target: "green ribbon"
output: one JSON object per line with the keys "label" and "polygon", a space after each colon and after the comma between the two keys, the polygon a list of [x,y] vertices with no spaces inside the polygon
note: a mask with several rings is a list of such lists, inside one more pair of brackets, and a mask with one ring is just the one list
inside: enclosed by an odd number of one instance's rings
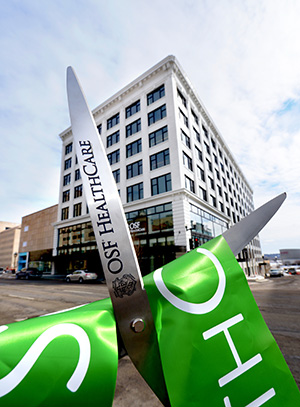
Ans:
{"label": "green ribbon", "polygon": [[163,370],[172,407],[216,406],[237,407],[256,407],[266,404],[266,406],[291,407],[300,406],[300,392],[276,343],[262,317],[250,290],[244,274],[224,238],[220,236],[163,267],[144,279],[157,329]]}
{"label": "green ribbon", "polygon": [[55,407],[62,406],[100,406],[108,407],[112,405],[116,379],[118,359],[118,354],[116,334],[116,324],[113,313],[110,299],[106,299],[67,311],[11,324],[0,327],[0,406],[10,407],[31,406]]}
{"label": "green ribbon", "polygon": [[[143,278],[146,287],[157,332],[164,375],[172,407],[220,406],[231,407],[258,407],[262,405],[282,407],[300,406],[300,393],[281,353],[265,323],[254,300],[243,272],[222,235]],[[11,407],[29,406],[58,407],[95,406],[108,407],[112,405],[116,379],[118,355],[115,321],[110,298],[69,310],[0,327],[0,406]]]}

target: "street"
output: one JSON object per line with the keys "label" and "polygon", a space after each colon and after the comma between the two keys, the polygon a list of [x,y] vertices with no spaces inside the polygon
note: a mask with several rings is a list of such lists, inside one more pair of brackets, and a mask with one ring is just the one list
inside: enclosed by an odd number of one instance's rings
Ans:
{"label": "street", "polygon": [[[105,284],[83,284],[44,280],[38,281],[32,281],[8,279],[0,277],[0,305],[1,309],[0,324],[5,324],[25,319],[95,301],[109,296]],[[255,298],[259,308],[269,328],[278,344],[299,388],[300,386],[300,276],[292,276],[249,282],[250,288]],[[133,366],[128,357],[125,357],[119,361],[118,376],[114,402],[113,407],[137,407],[142,405],[146,407],[158,407],[162,405],[144,382]]]}

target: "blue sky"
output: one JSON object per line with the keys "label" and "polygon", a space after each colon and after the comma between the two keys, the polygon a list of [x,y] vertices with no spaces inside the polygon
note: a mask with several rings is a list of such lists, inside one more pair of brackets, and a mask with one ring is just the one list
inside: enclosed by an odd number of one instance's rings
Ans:
{"label": "blue sky", "polygon": [[256,0],[239,2],[231,0],[151,0],[104,1],[100,0],[12,0],[0,2],[0,51],[1,55],[0,76],[0,221],[21,222],[21,217],[54,204],[58,202],[61,143],[58,134],[69,126],[65,81],[66,67],[72,64],[78,75],[92,109],[169,54],[175,55],[191,81],[253,189],[255,205],[258,206],[285,190],[289,197],[278,213],[260,234],[263,253],[278,252],[280,248],[300,248],[300,242],[300,68],[299,23],[300,1]]}

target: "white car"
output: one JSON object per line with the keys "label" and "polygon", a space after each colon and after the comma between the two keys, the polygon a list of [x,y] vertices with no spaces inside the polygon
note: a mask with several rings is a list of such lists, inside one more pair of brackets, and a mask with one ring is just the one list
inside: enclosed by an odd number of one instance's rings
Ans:
{"label": "white car", "polygon": [[283,276],[283,271],[281,269],[277,268],[271,268],[266,274],[267,277],[279,277]]}
{"label": "white car", "polygon": [[77,270],[72,273],[73,274],[68,274],[66,277],[66,281],[68,282],[75,281],[79,281],[77,282],[82,283],[85,281],[89,281],[96,280],[98,277],[96,273],[91,273],[86,270]]}

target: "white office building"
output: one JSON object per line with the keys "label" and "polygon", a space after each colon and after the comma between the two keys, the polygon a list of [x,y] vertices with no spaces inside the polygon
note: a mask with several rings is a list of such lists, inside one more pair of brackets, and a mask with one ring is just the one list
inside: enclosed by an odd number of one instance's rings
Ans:
{"label": "white office building", "polygon": [[[253,210],[253,191],[186,75],[174,56],[168,56],[92,111],[106,151],[119,192],[141,266],[144,274],[215,237]],[[54,252],[57,274],[80,268],[86,268],[98,272],[101,267],[89,215],[82,188],[82,182],[72,142],[72,132],[70,127],[60,134],[63,145],[61,167],[61,178],[58,219],[55,225]],[[239,257],[242,266],[247,274],[256,273],[256,262],[262,258],[258,236],[248,246]]]}

